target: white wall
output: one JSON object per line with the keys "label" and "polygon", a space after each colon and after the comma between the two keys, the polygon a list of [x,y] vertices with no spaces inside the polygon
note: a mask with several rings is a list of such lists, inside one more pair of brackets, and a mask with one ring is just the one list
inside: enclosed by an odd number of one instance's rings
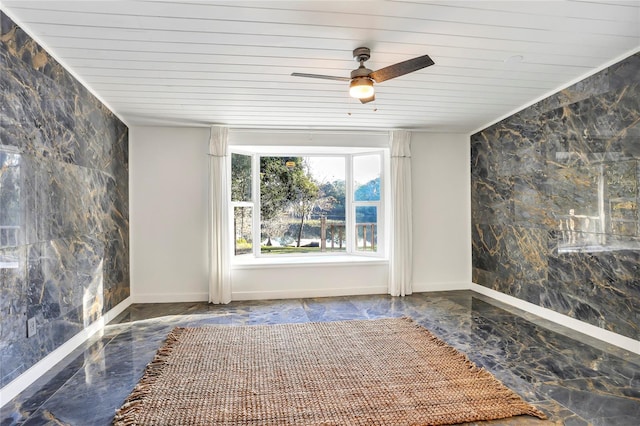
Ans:
{"label": "white wall", "polygon": [[362,262],[353,263],[337,262],[328,263],[308,264],[257,266],[242,266],[232,269],[232,300],[276,299],[281,298],[304,297],[320,297],[344,295],[369,294],[383,294],[387,292],[388,263],[384,262]]}
{"label": "white wall", "polygon": [[129,145],[130,197],[131,285],[133,302],[167,302],[207,300],[208,267],[207,262],[207,208],[208,150],[209,128],[169,128],[131,127]]}
{"label": "white wall", "polygon": [[[135,303],[207,300],[207,212],[208,146],[209,130],[205,128],[169,128],[131,127],[130,132],[130,189],[132,298]],[[422,133],[414,133],[412,140],[414,243],[414,291],[422,291],[467,288],[471,280],[469,187],[469,136]],[[377,293],[385,292],[388,266],[380,262],[349,264],[334,262],[326,264],[239,266],[232,269],[233,300]]]}
{"label": "white wall", "polygon": [[452,290],[469,288],[471,281],[470,176],[470,153],[469,136],[465,134],[444,134],[417,132],[412,135],[411,147],[412,153],[413,229],[414,233],[413,248],[414,252],[413,265],[414,291]]}

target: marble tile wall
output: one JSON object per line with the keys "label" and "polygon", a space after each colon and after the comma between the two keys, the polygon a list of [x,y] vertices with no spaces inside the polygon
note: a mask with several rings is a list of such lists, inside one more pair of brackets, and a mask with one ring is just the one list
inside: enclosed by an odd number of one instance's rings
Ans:
{"label": "marble tile wall", "polygon": [[[127,297],[129,293],[128,128],[7,16],[0,12],[0,368],[0,387],[4,386]],[[35,318],[37,334],[27,339],[27,318]]]}
{"label": "marble tile wall", "polygon": [[472,236],[473,282],[634,339],[640,338],[640,52],[471,136]]}

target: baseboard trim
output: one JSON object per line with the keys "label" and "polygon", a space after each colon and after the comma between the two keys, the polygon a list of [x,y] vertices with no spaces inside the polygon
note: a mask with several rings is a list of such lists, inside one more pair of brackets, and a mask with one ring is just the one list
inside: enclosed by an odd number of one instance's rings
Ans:
{"label": "baseboard trim", "polygon": [[480,285],[471,282],[470,288],[471,290],[512,306],[533,314],[550,321],[587,335],[594,338],[619,347],[634,353],[640,354],[640,341],[609,331],[593,325],[557,312],[514,297]]}
{"label": "baseboard trim", "polygon": [[195,293],[163,293],[159,294],[143,293],[142,294],[134,293],[133,298],[133,303],[139,304],[162,303],[173,303],[196,302],[208,302],[208,292],[197,292]]}
{"label": "baseboard trim", "polygon": [[0,408],[10,401],[41,377],[96,333],[102,331],[104,326],[130,306],[132,302],[131,297],[128,297],[110,310],[101,317],[68,340],[41,360],[36,363],[15,379],[5,386],[0,389]]}
{"label": "baseboard trim", "polygon": [[389,291],[385,285],[378,287],[354,287],[338,288],[316,289],[277,290],[271,291],[240,291],[232,292],[232,300],[236,301],[253,300],[288,299],[322,297],[347,296],[356,295],[385,294]]}

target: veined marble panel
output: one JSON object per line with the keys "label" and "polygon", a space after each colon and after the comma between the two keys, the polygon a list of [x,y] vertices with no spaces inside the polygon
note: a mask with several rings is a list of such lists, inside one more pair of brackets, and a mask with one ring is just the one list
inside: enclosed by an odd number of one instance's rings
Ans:
{"label": "veined marble panel", "polygon": [[[128,128],[5,15],[0,12],[0,322],[0,386],[4,386],[129,296]],[[35,318],[37,334],[27,339],[27,318]]]}
{"label": "veined marble panel", "polygon": [[542,287],[547,280],[547,274],[548,266],[547,261],[549,249],[548,240],[549,236],[547,231],[539,229],[531,229],[512,226],[494,225],[478,225],[472,229],[472,260],[475,271],[474,276],[474,282],[523,299],[532,303],[539,303],[539,292],[535,290]]}
{"label": "veined marble panel", "polygon": [[5,246],[28,244],[84,234],[95,234],[128,227],[128,198],[127,186],[115,181],[113,177],[104,172],[46,158],[17,154],[0,147],[0,164],[5,172],[0,177],[3,183],[0,194],[4,206],[0,211],[0,247]]}
{"label": "veined marble panel", "polygon": [[113,160],[125,160],[122,149],[127,139],[127,128],[83,86],[69,75],[61,66],[36,44],[25,39],[26,34],[2,14],[2,41],[0,51],[0,62],[3,68],[0,74],[0,99],[3,105],[2,114],[2,144],[19,146],[23,153],[50,158],[80,166],[101,170],[113,175],[127,163]]}
{"label": "veined marble panel", "polygon": [[[0,257],[3,261],[0,276],[2,280],[0,307],[8,315],[2,315],[0,322],[0,356],[3,361],[0,371],[0,384],[5,385],[16,376],[12,373],[18,370],[23,371],[97,319],[104,313],[129,295],[127,248],[119,237],[117,230],[109,233],[80,237],[76,239],[59,239],[17,248],[7,248],[0,250]],[[34,338],[26,339],[26,318],[36,318],[38,334]]]}
{"label": "veined marble panel", "polygon": [[7,16],[3,13],[0,19],[0,28],[2,36],[0,48],[22,61],[34,70],[38,71],[45,76],[55,81],[61,86],[69,86],[78,82],[56,61],[51,58],[49,54]]}
{"label": "veined marble panel", "polygon": [[7,355],[11,352],[12,343],[24,339],[26,334],[27,303],[26,290],[27,281],[26,276],[25,247],[20,247],[0,248],[0,368],[0,386],[5,384],[5,377],[16,377],[20,360]]}
{"label": "veined marble panel", "polygon": [[103,289],[103,300],[102,313],[107,312],[130,295],[129,274],[130,276],[129,253],[129,243],[128,234],[121,228],[117,229],[100,235],[104,245],[103,274],[104,278]]}
{"label": "veined marble panel", "polygon": [[119,198],[115,195],[116,185],[112,177],[103,172],[60,162],[34,159],[33,163],[27,162],[32,168],[25,175],[27,191],[34,194],[34,208],[30,211],[34,218],[28,222],[34,224],[34,235],[29,235],[28,242],[43,241],[81,234],[95,234],[116,228],[119,217],[113,203]]}
{"label": "veined marble panel", "polygon": [[472,136],[471,140],[473,281],[477,283],[635,339],[640,339],[640,54],[636,54]]}
{"label": "veined marble panel", "polygon": [[487,178],[482,180],[472,180],[471,185],[471,204],[478,207],[471,211],[472,223],[477,224],[513,224],[514,212],[513,188],[514,183],[512,178],[504,179],[491,179]]}
{"label": "veined marble panel", "polygon": [[[631,295],[638,292],[638,278],[640,274],[640,251],[628,250],[606,251],[587,254],[579,252],[558,254],[549,258],[549,277],[554,286],[544,290],[541,306],[551,308],[557,305],[564,308],[563,313],[622,335],[638,337],[638,329],[640,322],[640,304]],[[599,306],[593,300],[607,301],[607,309],[595,309]],[[577,280],[583,285],[576,285]]]}

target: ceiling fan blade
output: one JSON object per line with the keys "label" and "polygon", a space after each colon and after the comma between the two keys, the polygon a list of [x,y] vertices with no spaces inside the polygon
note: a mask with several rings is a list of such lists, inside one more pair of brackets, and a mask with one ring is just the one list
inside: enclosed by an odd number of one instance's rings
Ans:
{"label": "ceiling fan blade", "polygon": [[299,73],[295,73],[295,72],[291,74],[291,76],[302,77],[312,78],[323,79],[331,80],[344,81],[350,81],[351,79],[346,77],[342,77],[323,75],[313,74]]}
{"label": "ceiling fan blade", "polygon": [[364,98],[360,99],[360,102],[363,104],[365,104],[375,100],[375,94],[368,98]]}
{"label": "ceiling fan blade", "polygon": [[434,65],[434,61],[427,55],[418,57],[394,64],[373,72],[368,76],[371,78],[377,83],[401,76],[418,70],[429,66]]}

